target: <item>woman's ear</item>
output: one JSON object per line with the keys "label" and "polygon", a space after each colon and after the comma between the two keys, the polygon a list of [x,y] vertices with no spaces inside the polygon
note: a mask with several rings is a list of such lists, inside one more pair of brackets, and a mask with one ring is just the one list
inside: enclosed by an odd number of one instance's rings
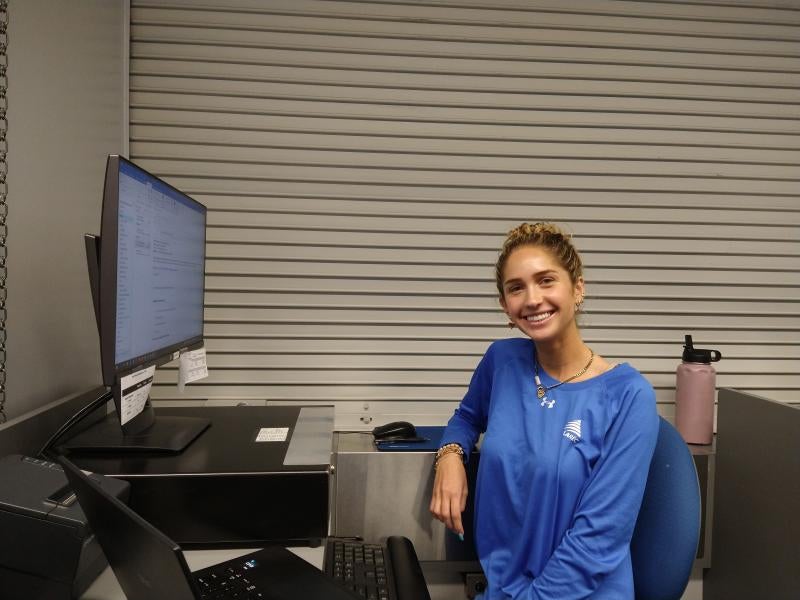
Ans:
{"label": "woman's ear", "polygon": [[577,304],[583,301],[585,294],[585,287],[584,280],[581,276],[575,283],[573,287],[574,288],[575,302]]}

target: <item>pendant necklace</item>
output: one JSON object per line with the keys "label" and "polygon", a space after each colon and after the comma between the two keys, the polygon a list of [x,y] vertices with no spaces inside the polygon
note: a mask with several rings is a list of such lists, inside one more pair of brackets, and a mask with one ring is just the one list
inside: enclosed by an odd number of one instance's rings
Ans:
{"label": "pendant necklace", "polygon": [[545,406],[546,404],[548,408],[553,408],[556,399],[548,400],[546,393],[583,375],[590,367],[594,358],[594,353],[590,348],[590,356],[588,362],[579,372],[572,376],[549,387],[542,384],[539,376],[538,365],[538,361],[536,356],[534,356],[534,375],[537,392],[537,396],[541,401],[540,406]]}

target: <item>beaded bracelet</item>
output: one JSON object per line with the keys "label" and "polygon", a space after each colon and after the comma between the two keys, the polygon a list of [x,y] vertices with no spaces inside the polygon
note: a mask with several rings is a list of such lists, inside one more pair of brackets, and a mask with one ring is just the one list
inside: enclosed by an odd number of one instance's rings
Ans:
{"label": "beaded bracelet", "polygon": [[464,451],[460,444],[456,443],[450,443],[440,447],[437,451],[436,456],[434,464],[434,469],[435,471],[438,467],[439,460],[445,455],[454,453],[459,455],[463,462],[464,458]]}

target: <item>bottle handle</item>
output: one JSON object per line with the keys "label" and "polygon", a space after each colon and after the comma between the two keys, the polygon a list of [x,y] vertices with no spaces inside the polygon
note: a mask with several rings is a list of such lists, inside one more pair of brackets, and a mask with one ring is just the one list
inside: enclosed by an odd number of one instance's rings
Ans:
{"label": "bottle handle", "polygon": [[719,361],[722,357],[722,353],[717,350],[710,350],[711,358],[711,362],[715,362]]}

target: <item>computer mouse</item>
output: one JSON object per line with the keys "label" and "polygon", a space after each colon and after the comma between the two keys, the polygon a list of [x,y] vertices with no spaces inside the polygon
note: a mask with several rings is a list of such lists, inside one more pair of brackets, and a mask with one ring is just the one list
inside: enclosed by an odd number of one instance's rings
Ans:
{"label": "computer mouse", "polygon": [[372,432],[374,436],[375,440],[402,440],[417,439],[417,435],[415,427],[411,423],[404,421],[395,421],[374,428]]}

